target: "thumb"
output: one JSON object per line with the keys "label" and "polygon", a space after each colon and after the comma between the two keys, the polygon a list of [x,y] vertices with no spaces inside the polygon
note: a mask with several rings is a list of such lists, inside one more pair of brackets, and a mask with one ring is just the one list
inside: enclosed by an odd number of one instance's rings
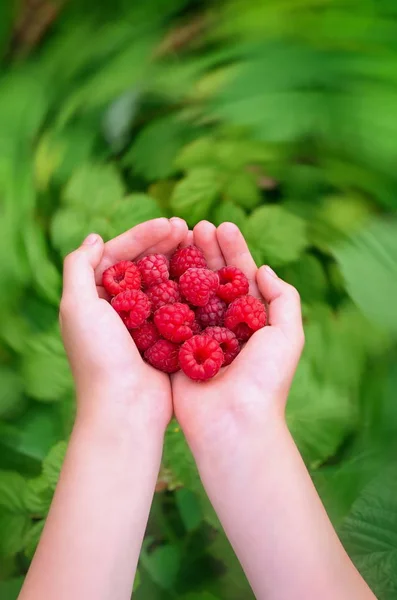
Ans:
{"label": "thumb", "polygon": [[95,281],[95,270],[101,261],[104,250],[104,243],[102,239],[98,234],[92,233],[87,237],[79,248],[71,253],[66,257],[64,262],[63,283],[63,297],[68,297],[85,302],[89,302],[97,299],[98,297]]}

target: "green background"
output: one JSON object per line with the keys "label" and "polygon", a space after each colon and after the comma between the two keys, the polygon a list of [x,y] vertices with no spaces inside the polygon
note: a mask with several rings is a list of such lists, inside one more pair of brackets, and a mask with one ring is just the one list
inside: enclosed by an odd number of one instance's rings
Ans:
{"label": "green background", "polygon": [[[217,224],[228,219],[242,227],[257,263],[267,262],[298,288],[302,298],[307,342],[288,403],[288,423],[332,520],[349,554],[381,600],[397,600],[397,466],[395,457],[397,382],[397,5],[394,0],[206,0],[152,0],[148,2],[81,0],[44,0],[13,2],[2,0],[0,10],[0,599],[15,600],[40,535],[59,473],[74,414],[73,385],[58,330],[57,319],[63,257],[93,230],[107,239],[140,222],[158,216],[181,215],[191,226],[204,217]],[[140,562],[135,595],[136,599],[231,600],[252,597],[247,583],[211,509],[178,425],[172,422],[167,432],[163,464]]]}

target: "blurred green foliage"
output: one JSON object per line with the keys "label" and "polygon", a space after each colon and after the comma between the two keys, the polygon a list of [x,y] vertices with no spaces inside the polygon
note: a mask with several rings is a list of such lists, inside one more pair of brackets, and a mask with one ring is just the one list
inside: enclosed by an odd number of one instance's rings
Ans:
{"label": "blurred green foliage", "polygon": [[[227,0],[215,3],[190,0],[153,0],[143,3],[115,0],[111,3],[88,0],[21,2],[3,1],[0,6],[0,463],[0,598],[15,600],[39,538],[57,480],[74,414],[73,386],[57,326],[62,258],[94,229],[107,239],[138,223],[156,216],[178,214],[192,225],[203,217],[217,223],[230,219],[243,229],[257,263],[268,262],[302,293],[307,343],[288,403],[288,422],[328,511],[354,561],[381,600],[397,599],[396,413],[397,263],[397,4],[392,0]],[[163,464],[136,583],[135,598],[201,600],[251,598],[247,583],[203,491],[193,461],[178,427],[172,422],[167,433]]]}

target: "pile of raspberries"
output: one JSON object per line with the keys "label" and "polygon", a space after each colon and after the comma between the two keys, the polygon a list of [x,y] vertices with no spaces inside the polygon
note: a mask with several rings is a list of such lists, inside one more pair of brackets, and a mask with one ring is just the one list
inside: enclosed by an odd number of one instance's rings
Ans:
{"label": "pile of raspberries", "polygon": [[171,374],[181,369],[191,380],[204,381],[215,376],[223,366],[229,365],[240,352],[242,343],[246,342],[253,333],[266,325],[266,312],[263,303],[258,299],[248,294],[249,282],[244,273],[234,266],[226,266],[215,272],[209,269],[203,253],[197,246],[178,247],[169,262],[166,256],[159,254],[147,255],[136,262],[122,261],[107,269],[103,274],[103,285],[111,297],[111,304],[126,325],[137,347],[147,362],[157,369]]}

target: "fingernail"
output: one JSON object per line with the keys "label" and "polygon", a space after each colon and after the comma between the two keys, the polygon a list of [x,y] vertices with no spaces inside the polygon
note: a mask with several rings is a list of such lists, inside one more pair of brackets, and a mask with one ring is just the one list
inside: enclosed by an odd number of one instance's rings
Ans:
{"label": "fingernail", "polygon": [[278,277],[271,267],[267,265],[264,267],[269,274],[276,278]]}
{"label": "fingernail", "polygon": [[97,234],[93,233],[90,233],[83,242],[83,245],[94,245],[97,241],[99,239]]}
{"label": "fingernail", "polygon": [[174,216],[175,217],[172,217],[168,220],[171,222],[183,221],[182,220],[182,219],[178,217]]}

